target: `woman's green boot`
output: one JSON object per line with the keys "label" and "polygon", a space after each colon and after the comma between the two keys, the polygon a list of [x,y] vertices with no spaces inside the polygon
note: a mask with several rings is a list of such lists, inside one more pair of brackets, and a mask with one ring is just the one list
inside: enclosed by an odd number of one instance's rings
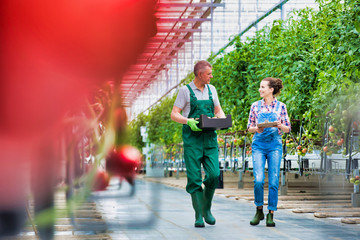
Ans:
{"label": "woman's green boot", "polygon": [[252,220],[250,221],[250,225],[258,225],[260,221],[264,219],[264,216],[263,209],[256,208],[256,213]]}
{"label": "woman's green boot", "polygon": [[202,213],[203,209],[202,202],[203,204],[203,192],[198,191],[191,194],[192,202],[193,207],[195,211],[195,222],[194,226],[197,227],[205,227],[204,220],[203,222],[203,217]]}
{"label": "woman's green boot", "polygon": [[273,220],[273,213],[269,212],[266,217],[266,226],[269,227],[275,227],[275,222]]}

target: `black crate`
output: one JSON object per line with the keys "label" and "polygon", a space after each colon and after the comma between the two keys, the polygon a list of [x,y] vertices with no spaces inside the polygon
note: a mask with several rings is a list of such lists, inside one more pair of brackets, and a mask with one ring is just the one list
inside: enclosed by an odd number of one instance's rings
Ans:
{"label": "black crate", "polygon": [[209,118],[209,117],[205,115],[201,115],[199,119],[199,123],[198,126],[200,129],[207,130],[216,130],[227,129],[231,127],[232,127],[232,119],[230,114],[225,117],[227,118]]}

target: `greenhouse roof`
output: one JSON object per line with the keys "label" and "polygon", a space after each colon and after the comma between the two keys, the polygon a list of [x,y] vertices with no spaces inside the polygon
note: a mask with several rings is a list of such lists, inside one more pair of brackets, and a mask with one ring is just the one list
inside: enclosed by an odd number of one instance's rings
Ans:
{"label": "greenhouse roof", "polygon": [[157,28],[157,32],[155,36],[151,38],[147,44],[143,53],[138,58],[136,64],[131,66],[123,77],[121,82],[120,91],[122,92],[123,104],[126,106],[130,106],[138,96],[145,89],[158,78],[162,71],[167,69],[169,65],[175,60],[179,50],[183,49],[186,42],[191,42],[193,33],[200,32],[202,22],[211,21],[211,10],[222,5],[221,0],[216,0],[212,3],[205,0],[159,0],[156,6]]}

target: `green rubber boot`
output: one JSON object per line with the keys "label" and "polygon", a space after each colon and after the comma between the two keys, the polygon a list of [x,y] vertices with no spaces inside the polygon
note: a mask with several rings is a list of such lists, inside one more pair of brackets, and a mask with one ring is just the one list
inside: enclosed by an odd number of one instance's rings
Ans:
{"label": "green rubber boot", "polygon": [[263,209],[256,208],[256,213],[252,220],[250,221],[250,225],[258,225],[260,221],[264,219],[264,216]]}
{"label": "green rubber boot", "polygon": [[203,192],[198,191],[191,194],[192,202],[193,207],[195,211],[195,222],[194,226],[197,227],[205,227],[205,225],[203,219],[202,211],[203,205],[202,207],[203,199]]}
{"label": "green rubber boot", "polygon": [[275,222],[273,220],[273,213],[269,212],[266,217],[266,226],[269,227],[275,227]]}
{"label": "green rubber boot", "polygon": [[211,225],[215,225],[216,220],[213,216],[210,209],[211,209],[211,206],[213,197],[215,190],[216,189],[209,189],[205,187],[204,191],[203,192],[204,199],[203,210],[203,216],[205,220],[205,222]]}

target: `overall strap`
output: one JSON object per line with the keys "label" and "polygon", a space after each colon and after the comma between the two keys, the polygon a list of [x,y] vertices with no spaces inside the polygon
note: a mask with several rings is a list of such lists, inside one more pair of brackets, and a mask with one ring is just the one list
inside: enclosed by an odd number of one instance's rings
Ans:
{"label": "overall strap", "polygon": [[209,100],[213,100],[212,95],[212,93],[208,84],[207,83],[208,90]]}
{"label": "overall strap", "polygon": [[277,101],[276,110],[277,113],[279,110],[280,105],[280,101]]}
{"label": "overall strap", "polygon": [[258,103],[258,109],[257,113],[259,114],[259,113],[261,109],[261,100],[259,100]]}
{"label": "overall strap", "polygon": [[190,97],[193,98],[197,99],[194,92],[193,91],[189,85],[188,83],[187,85],[186,85],[190,92]]}

